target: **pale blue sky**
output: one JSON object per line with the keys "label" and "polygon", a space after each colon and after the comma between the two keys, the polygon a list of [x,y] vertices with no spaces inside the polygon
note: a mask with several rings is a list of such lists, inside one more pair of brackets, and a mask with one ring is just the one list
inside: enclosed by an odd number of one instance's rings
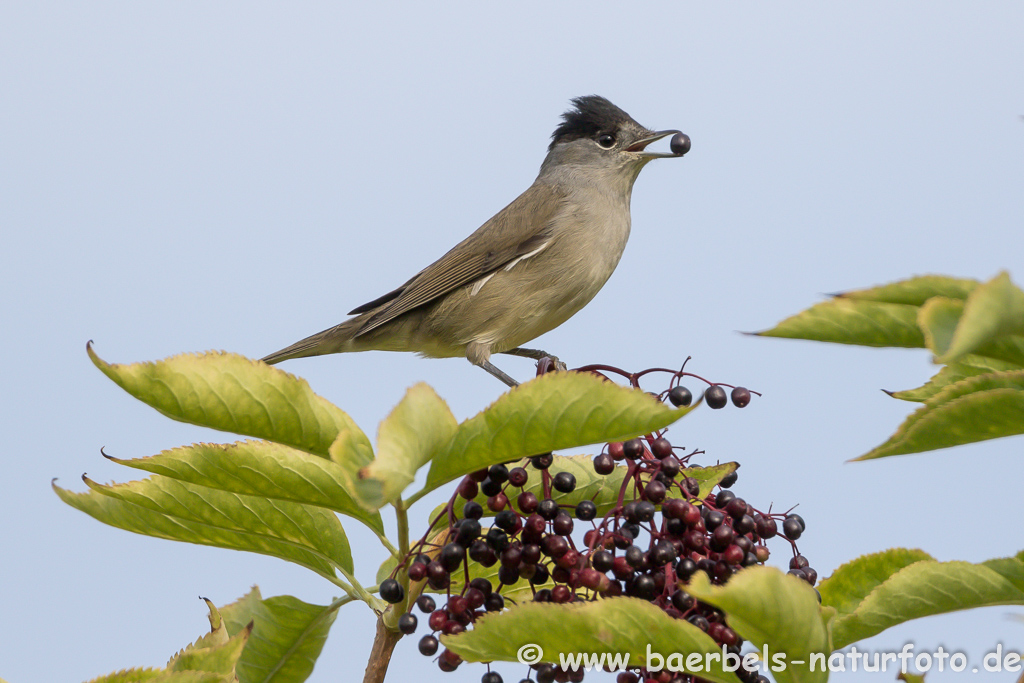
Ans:
{"label": "pale blue sky", "polygon": [[[618,270],[590,307],[537,343],[577,365],[598,361],[636,369],[691,360],[693,372],[765,393],[746,410],[699,411],[669,432],[674,442],[707,449],[709,459],[743,463],[736,491],[758,506],[799,507],[809,527],[799,546],[822,576],[859,554],[897,546],[919,547],[942,559],[984,560],[1021,551],[1022,438],[864,464],[843,463],[884,440],[912,408],[878,391],[918,386],[934,372],[924,351],[873,350],[743,337],[817,301],[820,294],[932,272],[987,279],[1004,268],[1024,282],[1024,40],[1024,7],[1019,3],[540,3],[104,3],[7,2],[0,5],[0,254],[4,460],[0,518],[0,675],[13,683],[80,681],[127,666],[158,666],[205,628],[203,595],[222,605],[259,583],[265,597],[285,593],[323,604],[336,592],[323,580],[271,558],[160,541],[108,528],[58,502],[49,479],[79,490],[82,471],[101,482],[135,477],[98,454],[136,458],[195,441],[232,438],[169,421],[121,392],[87,362],[85,342],[114,363],[217,348],[257,357],[341,321],[346,311],[397,286],[491,216],[532,182],[558,117],[573,96],[601,93],[652,128],[679,128],[692,136],[693,150],[685,159],[660,161],[644,169],[633,194],[633,235]],[[293,361],[283,365],[348,412],[371,434],[408,385],[424,379],[464,418],[499,396],[503,386],[466,362],[372,353]],[[1022,647],[1021,609],[992,609],[910,623],[865,643],[878,651],[904,644],[968,651],[974,664],[997,643]],[[344,608],[311,681],[353,680],[362,674],[373,615],[359,604]],[[389,680],[478,681],[485,669],[476,665],[442,677],[409,639],[399,644]],[[382,554],[371,538],[351,527],[360,576],[370,582]],[[504,358],[502,368],[522,379],[532,374],[531,362]],[[519,680],[522,668],[504,664],[505,681]]]}

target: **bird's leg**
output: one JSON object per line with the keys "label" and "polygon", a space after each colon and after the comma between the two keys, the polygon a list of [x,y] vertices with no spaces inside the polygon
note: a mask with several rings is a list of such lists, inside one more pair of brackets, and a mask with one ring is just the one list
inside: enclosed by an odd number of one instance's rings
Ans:
{"label": "bird's leg", "polygon": [[519,385],[517,381],[488,361],[484,360],[475,364],[482,368],[490,374],[510,387],[515,387]]}
{"label": "bird's leg", "polygon": [[533,359],[538,361],[544,358],[550,358],[556,371],[563,371],[567,370],[567,366],[554,355],[542,350],[530,349],[521,347],[517,347],[503,352],[502,353]]}

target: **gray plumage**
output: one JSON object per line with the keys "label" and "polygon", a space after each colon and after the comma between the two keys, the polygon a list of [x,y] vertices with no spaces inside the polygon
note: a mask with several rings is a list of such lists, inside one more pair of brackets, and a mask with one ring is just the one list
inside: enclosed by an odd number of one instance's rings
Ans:
{"label": "gray plumage", "polygon": [[644,152],[646,145],[676,131],[653,132],[636,123],[630,116],[603,97],[590,96],[573,99],[574,109],[564,114],[536,180],[525,192],[450,251],[395,290],[351,311],[352,318],[263,358],[268,363],[321,354],[369,350],[409,351],[436,358],[464,356],[508,384],[515,382],[488,361],[492,353],[511,353],[536,357],[544,353],[521,349],[521,345],[560,325],[592,300],[611,274],[620,259],[630,231],[630,194],[638,173],[651,159],[678,155]]}

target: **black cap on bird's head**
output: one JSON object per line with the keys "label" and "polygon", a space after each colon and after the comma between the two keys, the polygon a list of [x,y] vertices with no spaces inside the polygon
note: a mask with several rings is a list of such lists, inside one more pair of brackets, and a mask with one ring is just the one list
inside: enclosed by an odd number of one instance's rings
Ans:
{"label": "black cap on bird's head", "polygon": [[563,121],[554,131],[549,150],[556,144],[582,138],[594,138],[598,133],[613,133],[624,123],[629,121],[641,128],[627,113],[602,96],[590,95],[571,99],[574,108],[562,114]]}
{"label": "black cap on bird's head", "polygon": [[[553,150],[556,145],[582,139],[594,140],[602,149],[610,151],[614,149],[636,155],[645,162],[655,158],[683,156],[690,149],[689,138],[677,130],[670,130],[654,132],[639,124],[627,113],[603,97],[595,95],[574,98],[571,102],[575,108],[562,114],[563,122],[555,129],[548,150]],[[674,133],[670,153],[645,152],[647,145]]]}

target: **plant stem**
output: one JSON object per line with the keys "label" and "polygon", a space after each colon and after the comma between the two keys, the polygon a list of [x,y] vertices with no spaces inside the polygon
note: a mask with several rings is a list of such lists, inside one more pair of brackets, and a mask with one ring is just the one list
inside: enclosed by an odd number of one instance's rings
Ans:
{"label": "plant stem", "polygon": [[372,646],[364,676],[363,683],[383,683],[392,654],[395,646],[402,636],[400,632],[389,630],[385,625],[383,619],[378,619],[375,638]]}

